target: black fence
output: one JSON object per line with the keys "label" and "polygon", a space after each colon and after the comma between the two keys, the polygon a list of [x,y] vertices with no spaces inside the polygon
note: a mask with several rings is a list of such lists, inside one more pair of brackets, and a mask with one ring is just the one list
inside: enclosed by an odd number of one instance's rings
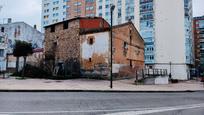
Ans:
{"label": "black fence", "polygon": [[136,77],[139,79],[143,79],[149,77],[165,76],[169,76],[168,75],[167,69],[139,69],[141,70],[137,70],[136,73]]}

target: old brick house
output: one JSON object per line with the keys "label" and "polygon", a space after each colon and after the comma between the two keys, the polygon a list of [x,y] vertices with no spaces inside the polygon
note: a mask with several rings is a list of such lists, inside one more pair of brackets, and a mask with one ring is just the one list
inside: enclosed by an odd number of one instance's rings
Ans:
{"label": "old brick house", "polygon": [[[63,74],[76,73],[80,73],[83,69],[83,73],[89,72],[97,74],[102,74],[108,76],[109,72],[110,58],[110,33],[109,24],[102,18],[98,17],[90,18],[85,18],[80,17],[65,21],[48,26],[45,27],[45,60],[53,60],[55,65],[58,69],[57,71],[61,69],[63,70]],[[122,67],[140,68],[144,68],[144,42],[134,26],[131,22],[129,22],[124,24],[113,27],[114,37],[114,44],[113,48],[114,50],[113,59],[115,71],[119,71]]]}
{"label": "old brick house", "polygon": [[115,73],[118,73],[123,76],[130,76],[128,75],[134,76],[135,74],[135,70],[138,69],[143,69],[144,67],[144,41],[137,30],[132,22],[126,22],[128,23],[121,24],[113,27],[113,35],[114,39],[113,44],[113,49],[114,53],[113,56],[113,61],[114,65],[113,65]]}

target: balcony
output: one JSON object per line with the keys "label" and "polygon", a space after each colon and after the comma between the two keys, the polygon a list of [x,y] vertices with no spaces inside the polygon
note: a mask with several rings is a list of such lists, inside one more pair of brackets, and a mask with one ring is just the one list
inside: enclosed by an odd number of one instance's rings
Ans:
{"label": "balcony", "polygon": [[153,0],[141,0],[140,3],[141,4],[150,3],[148,2],[153,2]]}

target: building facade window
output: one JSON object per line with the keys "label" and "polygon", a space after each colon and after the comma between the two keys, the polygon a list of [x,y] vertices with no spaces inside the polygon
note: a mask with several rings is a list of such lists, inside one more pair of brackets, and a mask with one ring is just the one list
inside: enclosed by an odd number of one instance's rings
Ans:
{"label": "building facade window", "polygon": [[4,49],[0,49],[0,57],[4,57]]}
{"label": "building facade window", "polygon": [[192,1],[190,0],[184,0],[184,9],[185,25],[185,32],[186,44],[185,42],[186,50],[186,63],[189,64],[193,64],[193,59],[194,61],[193,56],[193,52],[192,54],[193,50],[193,46],[192,41],[193,43],[192,39],[193,35],[192,37],[192,8],[191,4],[192,6]]}
{"label": "building facade window", "polygon": [[3,27],[1,27],[1,32],[3,32],[4,34],[5,28]]}
{"label": "building facade window", "polygon": [[140,32],[143,38],[144,38],[145,44],[145,63],[148,64],[154,64],[154,51],[155,47],[154,42],[155,35],[154,34],[154,13],[153,4],[153,0],[140,0]]}
{"label": "building facade window", "polygon": [[79,2],[75,2],[74,4],[75,6],[79,6],[83,3]]}

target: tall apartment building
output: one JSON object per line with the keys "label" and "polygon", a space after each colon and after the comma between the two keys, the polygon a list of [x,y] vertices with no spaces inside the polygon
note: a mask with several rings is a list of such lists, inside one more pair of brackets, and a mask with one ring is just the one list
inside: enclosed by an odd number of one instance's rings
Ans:
{"label": "tall apartment building", "polygon": [[192,65],[194,61],[193,47],[192,26],[192,0],[97,0],[96,10],[96,15],[102,17],[110,23],[110,4],[114,4],[115,8],[113,16],[113,24],[115,25],[126,22],[131,20],[140,31],[140,33],[145,41],[145,63],[148,68],[156,68],[167,69],[174,79],[180,79],[184,80],[189,78],[190,73],[190,65]]}
{"label": "tall apartment building", "polygon": [[185,80],[189,78],[190,72],[190,67],[194,61],[193,47],[192,24],[192,0],[140,0],[140,31],[145,41],[145,62],[148,67],[168,69],[169,73],[171,73],[173,79],[178,79]]}
{"label": "tall apartment building", "polygon": [[42,0],[42,20],[41,24],[42,22],[42,27],[47,26],[45,25],[50,25],[50,24],[65,20],[67,15],[67,11],[66,13],[67,7],[67,0]]}
{"label": "tall apartment building", "polygon": [[95,16],[96,12],[95,7],[96,7],[96,3],[95,0],[67,0],[67,19],[73,18],[76,17],[83,17],[88,16],[86,17],[91,17]]}
{"label": "tall apartment building", "polygon": [[115,5],[115,9],[113,15],[113,24],[116,25],[121,24],[127,22],[131,20],[135,25],[138,30],[139,28],[139,0],[97,0],[96,5],[96,16],[103,17],[106,21],[110,23],[111,19],[110,13],[110,9],[111,5],[109,4],[113,4]]}
{"label": "tall apartment building", "polygon": [[195,17],[194,20],[194,42],[195,46],[194,49],[195,47],[194,53],[195,51],[195,67],[198,69],[203,70],[204,68],[204,16],[200,16],[202,17]]}
{"label": "tall apartment building", "polygon": [[95,16],[96,12],[95,7],[96,7],[96,3],[95,0],[42,0],[42,27],[44,27],[48,25],[54,24],[55,23],[60,22],[64,20],[69,19],[76,17],[94,16]]}

